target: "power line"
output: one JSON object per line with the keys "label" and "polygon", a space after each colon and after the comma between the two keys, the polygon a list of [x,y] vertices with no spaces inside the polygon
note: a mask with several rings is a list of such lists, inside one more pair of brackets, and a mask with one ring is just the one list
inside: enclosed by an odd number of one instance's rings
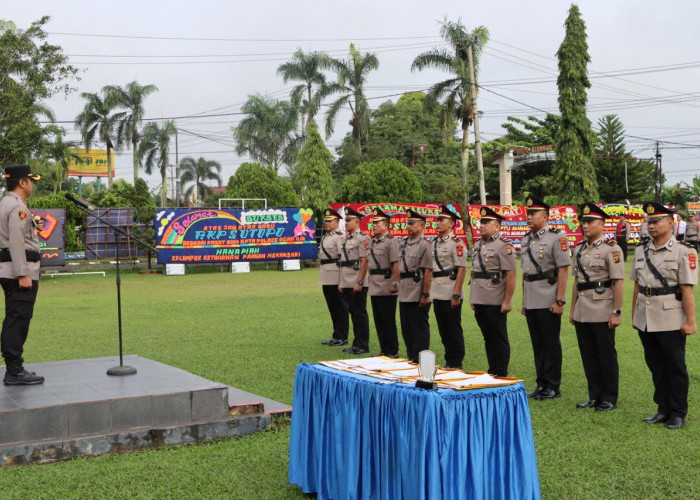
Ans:
{"label": "power line", "polygon": [[392,40],[403,40],[424,39],[441,40],[441,38],[435,35],[429,36],[388,37],[363,37],[341,38],[300,38],[296,39],[274,38],[261,39],[249,38],[212,38],[190,37],[169,37],[147,36],[123,35],[58,32],[47,32],[51,35],[83,37],[130,39],[164,40],[185,41],[211,41],[234,42],[315,42],[342,41],[348,42],[359,41]]}

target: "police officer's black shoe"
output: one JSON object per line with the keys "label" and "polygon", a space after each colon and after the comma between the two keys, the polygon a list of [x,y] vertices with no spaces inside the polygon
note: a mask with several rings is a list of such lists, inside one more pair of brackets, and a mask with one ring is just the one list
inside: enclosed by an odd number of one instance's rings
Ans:
{"label": "police officer's black shoe", "polygon": [[348,340],[344,340],[332,338],[330,340],[321,342],[322,345],[335,346],[346,345]]}
{"label": "police officer's black shoe", "polygon": [[580,403],[576,404],[576,408],[581,409],[591,408],[597,406],[597,401],[593,400],[590,400],[585,403]]}
{"label": "police officer's black shoe", "polygon": [[610,411],[615,410],[616,406],[613,402],[604,401],[595,407],[595,410],[599,412]]}
{"label": "police officer's black shoe", "polygon": [[666,423],[669,419],[669,418],[666,414],[660,413],[656,413],[656,414],[650,417],[644,419],[642,420],[646,423],[654,424],[661,423]]}
{"label": "police officer's black shoe", "polygon": [[12,373],[8,371],[6,371],[3,382],[6,385],[33,385],[40,384],[44,382],[44,377],[36,375],[34,372],[28,372],[22,368],[21,371],[16,372]]}
{"label": "police officer's black shoe", "polygon": [[362,354],[367,353],[370,351],[368,349],[364,349],[356,347],[351,347],[349,348],[343,349],[343,353],[344,352],[351,354]]}
{"label": "police officer's black shoe", "polygon": [[533,391],[527,394],[528,397],[533,397],[533,398],[539,395],[544,389],[544,387],[538,387]]}
{"label": "police officer's black shoe", "polygon": [[666,424],[666,428],[674,430],[679,429],[685,426],[685,419],[681,417],[674,416],[669,418]]}
{"label": "police officer's black shoe", "polygon": [[536,395],[532,397],[537,400],[546,400],[553,399],[561,397],[561,393],[552,389],[545,389],[541,391]]}

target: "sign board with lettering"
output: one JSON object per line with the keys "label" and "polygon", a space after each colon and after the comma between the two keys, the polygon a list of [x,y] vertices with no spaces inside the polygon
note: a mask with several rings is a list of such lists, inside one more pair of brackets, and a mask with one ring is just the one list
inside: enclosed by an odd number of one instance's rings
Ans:
{"label": "sign board with lettering", "polygon": [[[68,176],[101,177],[107,177],[108,173],[107,150],[96,150],[92,149],[88,151],[84,149],[71,149],[70,152],[74,155],[81,158],[82,161],[79,161],[74,158],[70,158],[68,169]],[[112,165],[112,177],[115,177],[114,160],[114,151],[111,149],[110,154]]]}
{"label": "sign board with lettering", "polygon": [[158,253],[157,259],[159,264],[176,263],[217,263],[262,261],[296,259],[317,259],[317,251],[313,213],[312,209],[294,208],[271,208],[259,210],[206,208],[202,209],[159,209],[155,218],[156,246]]}
{"label": "sign board with lettering", "polygon": [[65,229],[66,209],[61,208],[53,209],[43,209],[40,208],[31,210],[32,215],[41,217],[43,220],[43,230],[37,233],[39,241],[41,259],[41,266],[61,266],[65,265]]}

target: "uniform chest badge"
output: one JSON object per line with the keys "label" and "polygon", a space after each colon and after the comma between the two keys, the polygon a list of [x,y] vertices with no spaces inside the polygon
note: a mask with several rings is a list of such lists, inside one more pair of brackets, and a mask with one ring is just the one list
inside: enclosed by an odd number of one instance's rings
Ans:
{"label": "uniform chest badge", "polygon": [[19,219],[22,221],[26,220],[27,216],[27,212],[25,210],[21,209],[19,209],[18,212]]}

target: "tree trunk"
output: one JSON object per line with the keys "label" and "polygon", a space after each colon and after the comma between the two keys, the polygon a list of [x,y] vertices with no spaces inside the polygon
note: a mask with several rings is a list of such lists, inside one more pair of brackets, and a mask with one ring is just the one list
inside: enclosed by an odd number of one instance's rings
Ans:
{"label": "tree trunk", "polygon": [[140,163],[138,155],[138,148],[137,150],[138,143],[138,139],[134,138],[132,141],[133,153],[133,165],[134,183],[134,187],[139,177],[139,165]]}
{"label": "tree trunk", "polygon": [[107,155],[108,177],[108,188],[111,189],[112,185],[112,173],[113,169],[111,155],[111,150],[112,150],[110,141],[108,140],[106,145],[107,149]]}
{"label": "tree trunk", "polygon": [[468,124],[463,121],[462,127],[463,131],[463,135],[461,144],[462,156],[462,169],[463,185],[465,192],[465,206],[469,204],[468,174],[469,151],[467,147],[468,141]]}
{"label": "tree trunk", "polygon": [[198,176],[195,177],[194,196],[194,205],[195,209],[198,205],[198,202],[200,185],[200,181]]}
{"label": "tree trunk", "polygon": [[161,187],[161,207],[167,207],[167,174],[166,165],[162,165],[160,171],[161,169],[161,176],[162,180]]}

